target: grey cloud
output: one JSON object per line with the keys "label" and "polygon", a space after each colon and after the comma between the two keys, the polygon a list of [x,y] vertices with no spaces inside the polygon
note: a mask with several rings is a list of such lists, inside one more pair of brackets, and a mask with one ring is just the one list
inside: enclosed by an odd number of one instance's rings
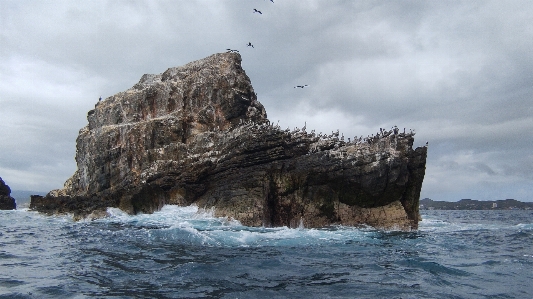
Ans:
{"label": "grey cloud", "polygon": [[[339,129],[347,136],[367,135],[395,125],[417,130],[415,146],[430,142],[426,180],[422,195],[436,199],[456,200],[463,196],[514,196],[520,200],[533,200],[530,153],[533,137],[532,70],[533,25],[530,21],[533,5],[527,1],[502,2],[498,1],[306,1],[194,1],[83,1],[0,1],[0,130],[7,133],[0,135],[0,170],[10,172],[18,189],[41,184],[43,191],[60,187],[73,171],[76,134],[86,123],[86,114],[100,95],[106,97],[131,87],[144,73],[160,73],[166,70],[229,48],[239,49],[243,58],[243,65],[271,120],[284,126],[301,127],[305,121],[309,129],[326,132]],[[42,173],[52,169],[59,174],[44,183]],[[294,90],[296,84],[310,84],[308,89]],[[251,13],[254,7],[263,11],[263,15]],[[245,46],[249,41],[255,45],[254,49]]]}

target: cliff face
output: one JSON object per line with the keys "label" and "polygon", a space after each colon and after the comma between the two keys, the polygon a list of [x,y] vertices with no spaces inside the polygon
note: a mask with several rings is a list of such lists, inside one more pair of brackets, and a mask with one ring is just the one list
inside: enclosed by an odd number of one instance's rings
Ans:
{"label": "cliff face", "polygon": [[10,196],[11,192],[11,190],[9,186],[5,184],[5,183],[0,176],[0,210],[12,210],[16,209],[16,203],[14,198]]}
{"label": "cliff face", "polygon": [[108,207],[118,207],[130,213],[149,213],[159,209],[165,204],[189,205],[194,203],[203,208],[214,208],[215,215],[235,218],[246,226],[294,226],[318,227],[333,224],[353,225],[364,224],[382,227],[416,228],[419,219],[418,201],[425,170],[426,148],[412,149],[413,135],[389,131],[366,141],[346,142],[336,134],[324,136],[300,130],[282,130],[268,121],[264,107],[257,100],[249,79],[242,68],[240,54],[224,52],[183,66],[169,69],[160,75],[145,75],[130,89],[99,102],[88,114],[89,125],[79,131],[76,158],[78,169],[61,190],[53,190],[45,197],[33,196],[30,208],[49,213],[71,212],[80,217],[102,212]]}

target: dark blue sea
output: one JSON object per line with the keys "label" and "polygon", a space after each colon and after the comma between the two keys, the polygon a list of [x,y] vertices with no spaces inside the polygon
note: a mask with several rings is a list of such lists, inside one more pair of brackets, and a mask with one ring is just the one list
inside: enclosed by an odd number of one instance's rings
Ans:
{"label": "dark blue sea", "polygon": [[256,228],[244,227],[237,222],[213,217],[211,213],[199,213],[196,207],[165,206],[162,211],[149,215],[129,216],[116,209],[110,209],[111,217],[94,221],[75,222],[68,216],[45,216],[24,209],[15,211],[0,211],[0,298],[331,298],[533,298],[533,211],[423,211],[419,230],[409,232],[376,230],[372,228],[333,227],[322,229]]}

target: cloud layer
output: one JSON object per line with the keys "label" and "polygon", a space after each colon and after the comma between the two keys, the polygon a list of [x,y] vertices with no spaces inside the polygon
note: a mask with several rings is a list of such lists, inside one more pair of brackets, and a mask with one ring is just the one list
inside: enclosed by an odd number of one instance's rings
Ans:
{"label": "cloud layer", "polygon": [[[243,65],[271,120],[285,127],[301,127],[306,123],[309,130],[328,132],[339,129],[346,136],[366,136],[396,125],[417,131],[415,147],[430,142],[427,169],[422,195],[437,200],[457,200],[464,198],[491,200],[510,198],[533,202],[533,133],[533,80],[531,72],[533,68],[533,4],[529,1],[371,1],[267,0],[127,1],[0,1],[0,151],[0,175],[13,189],[46,191],[60,187],[75,170],[75,140],[79,129],[86,125],[86,113],[93,107],[99,96],[107,97],[131,87],[144,73],[160,73],[166,70],[229,48],[239,49],[243,58]],[[292,87],[307,83],[309,88],[297,89]],[[253,12],[254,8],[263,11],[261,15]]]}

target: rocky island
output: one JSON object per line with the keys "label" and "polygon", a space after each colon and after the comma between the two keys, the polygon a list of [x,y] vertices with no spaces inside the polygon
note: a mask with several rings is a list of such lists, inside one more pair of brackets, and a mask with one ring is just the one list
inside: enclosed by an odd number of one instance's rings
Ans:
{"label": "rocky island", "polygon": [[155,212],[165,204],[184,205],[194,204],[203,209],[212,209],[215,216],[235,218],[247,226],[323,227],[329,225],[367,225],[385,228],[417,229],[419,218],[419,197],[424,176],[427,151],[426,146],[413,149],[414,133],[402,133],[397,130],[383,131],[370,138],[347,140],[337,132],[330,135],[307,132],[306,128],[282,129],[268,120],[265,109],[258,100],[248,77],[241,66],[241,56],[237,53],[219,53],[183,66],[171,68],[158,75],[145,75],[131,88],[97,103],[94,110],[88,111],[88,125],[80,130],[76,147],[77,171],[66,182],[63,189],[50,191],[46,196],[32,196],[30,208],[47,214],[71,213],[77,218],[105,216],[107,207],[117,207],[131,214]]}
{"label": "rocky island", "polygon": [[3,181],[1,177],[0,178],[0,210],[12,210],[16,209],[16,202],[14,198],[10,196],[11,192],[11,190],[9,186]]}

